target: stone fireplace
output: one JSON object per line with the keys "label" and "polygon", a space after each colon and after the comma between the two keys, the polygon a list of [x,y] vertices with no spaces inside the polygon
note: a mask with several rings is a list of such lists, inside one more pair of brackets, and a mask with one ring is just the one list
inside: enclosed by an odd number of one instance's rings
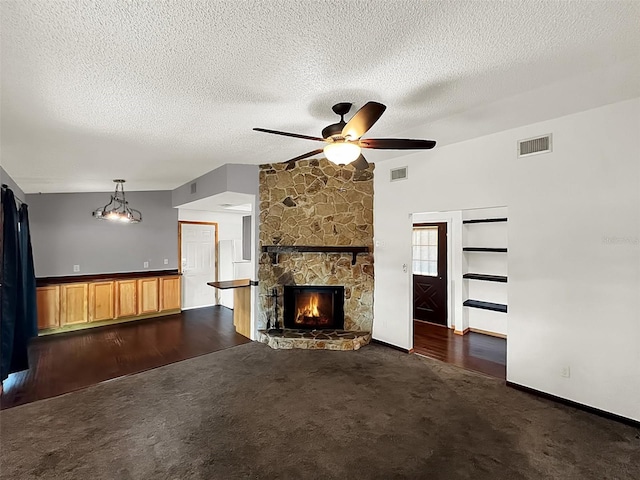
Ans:
{"label": "stone fireplace", "polygon": [[344,286],[302,286],[284,285],[284,309],[283,313],[284,323],[284,328],[317,330],[322,329],[331,329],[342,330],[344,326],[344,313],[343,309],[344,297]]}
{"label": "stone fireplace", "polygon": [[[298,161],[294,164],[268,164],[260,166],[260,248],[262,252],[258,267],[259,295],[258,324],[261,340],[276,348],[309,348],[356,349],[369,342],[373,319],[373,294],[374,278],[373,251],[373,163],[365,170],[356,170],[351,166],[338,166],[322,158]],[[342,302],[331,301],[332,308],[342,308],[342,322],[327,324],[326,311],[329,301],[322,294],[341,289]],[[322,295],[303,306],[296,306],[289,297],[297,288],[303,296],[314,292]],[[276,323],[285,330],[280,334],[267,335],[267,323],[272,326]],[[297,317],[299,323],[293,322],[287,316]]]}

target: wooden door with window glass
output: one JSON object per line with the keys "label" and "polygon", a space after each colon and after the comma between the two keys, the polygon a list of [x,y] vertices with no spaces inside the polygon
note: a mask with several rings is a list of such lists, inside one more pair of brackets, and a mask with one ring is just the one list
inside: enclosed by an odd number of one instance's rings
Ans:
{"label": "wooden door with window glass", "polygon": [[412,251],[413,285],[413,311],[414,319],[447,326],[448,311],[447,306],[447,223],[430,223],[428,224],[414,224],[413,231]]}

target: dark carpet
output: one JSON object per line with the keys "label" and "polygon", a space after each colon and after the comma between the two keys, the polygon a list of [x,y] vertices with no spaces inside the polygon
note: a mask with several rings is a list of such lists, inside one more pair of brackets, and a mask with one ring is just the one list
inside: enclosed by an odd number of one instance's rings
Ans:
{"label": "dark carpet", "polygon": [[251,343],[104,383],[73,393],[0,412],[1,479],[225,479],[248,478],[283,479],[564,479],[640,479],[640,438],[634,428],[504,387],[504,382],[432,360],[373,344],[355,352],[288,350],[279,352],[261,344]]}

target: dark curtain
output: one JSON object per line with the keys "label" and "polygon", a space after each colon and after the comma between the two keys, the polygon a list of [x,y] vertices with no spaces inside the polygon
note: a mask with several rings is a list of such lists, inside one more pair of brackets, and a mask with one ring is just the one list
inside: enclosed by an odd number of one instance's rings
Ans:
{"label": "dark curtain", "polygon": [[[27,345],[30,338],[37,336],[37,325],[36,282],[29,225],[28,208],[28,204],[21,204],[18,215],[19,225],[18,240],[20,256],[20,265],[23,309],[24,321],[20,323],[24,326],[21,338],[21,344]],[[25,365],[24,369],[28,368],[28,363],[25,358]]]}
{"label": "dark curtain", "polygon": [[27,205],[22,205],[18,211],[12,189],[2,188],[3,233],[2,251],[2,271],[0,333],[0,373],[2,382],[11,373],[27,369],[28,365],[27,350],[29,339],[37,334],[37,322],[35,280],[29,230]]}

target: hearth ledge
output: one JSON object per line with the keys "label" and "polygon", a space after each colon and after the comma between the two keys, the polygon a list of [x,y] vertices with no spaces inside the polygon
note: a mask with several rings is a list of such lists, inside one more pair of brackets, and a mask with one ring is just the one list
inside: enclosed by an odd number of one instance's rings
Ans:
{"label": "hearth ledge", "polygon": [[265,330],[259,330],[258,335],[258,341],[266,344],[275,349],[319,349],[344,351],[357,350],[371,342],[371,333],[362,331],[332,330],[315,330],[285,329],[280,332],[269,332]]}

